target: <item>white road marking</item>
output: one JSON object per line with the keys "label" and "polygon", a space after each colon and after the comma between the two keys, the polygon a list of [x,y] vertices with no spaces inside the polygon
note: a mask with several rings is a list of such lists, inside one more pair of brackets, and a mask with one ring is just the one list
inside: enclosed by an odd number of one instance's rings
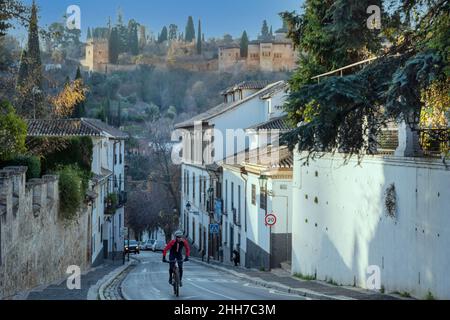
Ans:
{"label": "white road marking", "polygon": [[235,300],[234,298],[226,296],[216,292],[212,291],[201,286],[197,285],[194,283],[190,283],[190,285],[192,285],[198,288],[206,291],[213,294],[226,298],[226,299]]}

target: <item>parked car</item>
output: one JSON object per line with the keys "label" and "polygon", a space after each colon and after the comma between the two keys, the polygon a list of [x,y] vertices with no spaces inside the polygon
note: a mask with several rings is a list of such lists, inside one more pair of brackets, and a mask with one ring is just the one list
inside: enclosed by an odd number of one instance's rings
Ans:
{"label": "parked car", "polygon": [[140,250],[138,242],[135,240],[130,240],[129,243],[126,239],[124,243],[125,253],[131,253],[140,254]]}
{"label": "parked car", "polygon": [[152,246],[152,251],[163,251],[163,249],[164,249],[166,245],[165,241],[161,240],[157,240],[157,242],[156,240]]}
{"label": "parked car", "polygon": [[146,241],[144,247],[145,247],[144,250],[152,250],[152,247],[156,240],[154,239],[150,239]]}
{"label": "parked car", "polygon": [[145,249],[145,243],[147,242],[143,241],[140,241],[138,242],[140,251],[146,250]]}

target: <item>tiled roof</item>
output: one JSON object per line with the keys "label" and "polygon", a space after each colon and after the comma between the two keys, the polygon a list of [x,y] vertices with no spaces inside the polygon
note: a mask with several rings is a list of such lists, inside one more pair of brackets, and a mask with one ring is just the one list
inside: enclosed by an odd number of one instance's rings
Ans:
{"label": "tiled roof", "polygon": [[230,87],[221,92],[222,95],[233,92],[237,90],[247,89],[252,90],[259,90],[265,88],[268,84],[269,86],[270,82],[266,80],[253,80],[251,81],[244,81]]}
{"label": "tiled roof", "polygon": [[268,99],[272,97],[276,94],[282,91],[287,92],[289,88],[289,84],[287,82],[283,81],[278,84],[279,85],[274,86],[269,90],[267,92],[263,97],[262,95],[262,99]]}
{"label": "tiled roof", "polygon": [[281,131],[287,131],[293,129],[289,124],[288,120],[286,116],[283,116],[271,119],[270,120],[260,124],[258,124],[247,129],[252,129],[257,131],[262,130],[270,130],[277,129]]}
{"label": "tiled roof", "polygon": [[27,120],[28,128],[27,135],[31,137],[49,137],[82,136],[110,136],[116,138],[123,139],[129,136],[127,134],[96,119],[90,119],[82,118],[80,119],[33,119]]}
{"label": "tiled roof", "polygon": [[189,120],[176,124],[174,128],[183,128],[190,127],[194,126],[194,123],[199,121],[206,122],[210,120],[219,115],[234,109],[243,103],[248,101],[256,97],[260,98],[269,92],[273,87],[278,85],[285,81],[280,81],[268,85],[261,90],[241,100],[229,103],[222,103],[212,108],[205,112],[195,116]]}
{"label": "tiled roof", "polygon": [[45,136],[49,137],[76,136],[100,136],[101,132],[97,129],[91,126],[84,122],[80,119],[51,119],[47,120],[41,119],[36,119],[34,120],[27,120],[28,127],[28,131],[27,135],[33,137],[40,137]]}
{"label": "tiled roof", "polygon": [[101,120],[95,119],[82,118],[82,121],[92,126],[97,128],[102,131],[105,132],[113,137],[125,139],[128,138],[128,134],[127,134],[122,131],[103,122]]}
{"label": "tiled roof", "polygon": [[[287,146],[266,146],[262,148],[248,149],[239,153],[222,160],[219,164],[230,164],[236,166],[255,165],[264,166],[270,169],[288,169],[293,168],[293,153],[289,150]],[[240,157],[246,160],[240,163],[236,163],[236,160]],[[271,156],[278,158],[272,160]]]}

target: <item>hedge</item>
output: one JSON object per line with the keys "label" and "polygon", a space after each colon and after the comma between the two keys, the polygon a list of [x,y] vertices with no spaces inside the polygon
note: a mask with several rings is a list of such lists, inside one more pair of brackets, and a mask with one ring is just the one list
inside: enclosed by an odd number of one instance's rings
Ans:
{"label": "hedge", "polygon": [[36,178],[39,178],[41,175],[41,162],[40,158],[36,156],[26,155],[22,155],[14,158],[10,160],[1,162],[0,167],[15,166],[24,166],[28,167],[28,169],[26,173],[26,179],[28,180]]}

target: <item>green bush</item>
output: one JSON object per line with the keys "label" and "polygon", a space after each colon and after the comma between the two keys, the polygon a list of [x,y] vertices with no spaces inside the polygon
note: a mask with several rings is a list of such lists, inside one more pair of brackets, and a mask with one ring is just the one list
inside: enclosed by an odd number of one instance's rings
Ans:
{"label": "green bush", "polygon": [[8,161],[2,162],[0,165],[0,167],[13,166],[24,166],[28,167],[28,169],[26,175],[26,179],[28,180],[36,178],[39,178],[41,175],[41,162],[40,158],[36,156],[23,155],[14,158]]}
{"label": "green bush", "polygon": [[27,131],[27,124],[16,114],[14,109],[8,101],[0,101],[0,161],[7,161],[26,151],[25,142]]}
{"label": "green bush", "polygon": [[46,154],[42,160],[42,172],[48,172],[54,170],[61,166],[66,166],[73,165],[77,166],[82,170],[90,172],[91,170],[93,147],[93,143],[91,137],[78,137],[76,138],[71,138],[69,139],[65,138],[67,145],[64,149],[53,152],[49,154]]}
{"label": "green bush", "polygon": [[76,166],[63,166],[56,172],[59,176],[59,184],[60,206],[60,213],[63,218],[67,220],[72,220],[75,218],[85,196],[87,187],[86,173]]}

